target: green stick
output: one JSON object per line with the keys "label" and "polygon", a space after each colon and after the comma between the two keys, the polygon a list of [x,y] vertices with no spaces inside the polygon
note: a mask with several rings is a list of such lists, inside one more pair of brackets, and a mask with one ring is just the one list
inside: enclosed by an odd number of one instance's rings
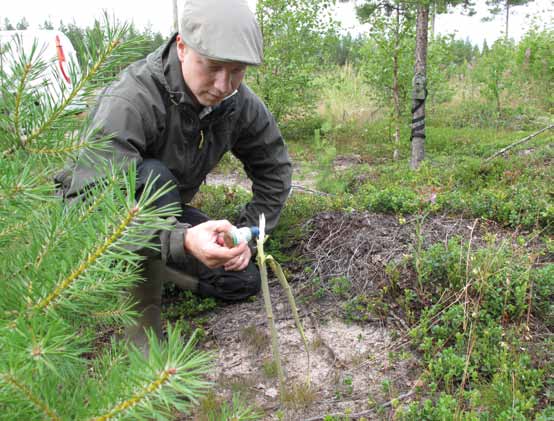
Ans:
{"label": "green stick", "polygon": [[263,214],[260,217],[260,234],[257,243],[258,252],[257,256],[257,260],[260,272],[262,292],[269,326],[271,335],[272,351],[274,362],[276,366],[278,376],[280,385],[280,399],[282,400],[285,395],[285,381],[281,363],[278,340],[278,336],[275,324],[270,295],[266,263],[266,258],[264,254],[263,245],[265,238],[265,218]]}
{"label": "green stick", "polygon": [[310,386],[310,356],[308,344],[298,313],[294,297],[291,289],[289,284],[279,263],[269,254],[264,260],[268,261],[271,268],[276,275],[279,280],[281,285],[285,291],[287,296],[288,301],[291,308],[296,325],[302,339],[307,356],[307,385]]}

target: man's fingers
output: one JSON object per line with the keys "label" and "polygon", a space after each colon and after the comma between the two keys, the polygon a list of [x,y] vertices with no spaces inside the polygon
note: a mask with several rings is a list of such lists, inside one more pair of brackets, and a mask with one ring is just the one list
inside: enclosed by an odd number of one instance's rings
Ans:
{"label": "man's fingers", "polygon": [[225,263],[224,268],[227,271],[237,271],[244,270],[248,265],[250,261],[251,256],[251,252],[247,245],[248,244],[242,244],[236,247],[238,249],[244,250],[240,255],[232,259]]}
{"label": "man's fingers", "polygon": [[223,232],[229,230],[234,227],[228,220],[211,220],[204,223],[210,229],[219,232]]}
{"label": "man's fingers", "polygon": [[248,262],[244,257],[243,255],[237,257],[231,261],[227,263],[223,268],[227,271],[238,271],[242,270],[246,268],[248,264]]}

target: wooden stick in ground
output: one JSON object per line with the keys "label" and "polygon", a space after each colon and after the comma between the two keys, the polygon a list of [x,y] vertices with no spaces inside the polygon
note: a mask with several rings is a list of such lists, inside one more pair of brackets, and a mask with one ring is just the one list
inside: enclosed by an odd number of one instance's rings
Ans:
{"label": "wooden stick in ground", "polygon": [[268,323],[270,329],[272,350],[273,357],[279,379],[280,389],[280,399],[282,400],[285,395],[285,381],[281,363],[279,348],[278,338],[272,307],[268,279],[266,261],[263,245],[265,238],[265,218],[264,214],[260,214],[259,231],[259,237],[257,241],[257,260],[260,272],[261,280],[261,286]]}
{"label": "wooden stick in ground", "polygon": [[489,162],[498,156],[515,147],[530,140],[531,139],[546,131],[554,128],[554,123],[524,138],[517,141],[498,151],[485,160],[484,163],[488,163]]}
{"label": "wooden stick in ground", "polygon": [[270,263],[269,264],[272,270],[276,275],[283,289],[285,290],[287,297],[295,322],[296,326],[301,337],[303,342],[307,357],[307,385],[310,386],[310,356],[308,344],[298,312],[293,294],[289,284],[280,265],[272,256],[268,255],[265,260]]}

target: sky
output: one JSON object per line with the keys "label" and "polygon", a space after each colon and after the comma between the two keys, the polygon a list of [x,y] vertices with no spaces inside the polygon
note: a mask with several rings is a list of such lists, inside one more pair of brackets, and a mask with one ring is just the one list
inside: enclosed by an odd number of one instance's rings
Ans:
{"label": "sky", "polygon": [[[169,35],[172,17],[172,0],[159,0],[155,2],[145,2],[134,0],[102,0],[86,1],[64,0],[3,0],[0,10],[0,23],[7,17],[13,25],[24,16],[34,29],[38,29],[38,25],[49,19],[57,27],[61,18],[66,24],[74,21],[80,26],[86,26],[91,24],[95,18],[101,17],[103,9],[114,15],[120,20],[133,21],[137,27],[143,28],[149,25],[155,31],[159,31],[165,36]],[[464,39],[468,38],[472,43],[481,46],[485,38],[489,45],[502,35],[504,27],[504,16],[498,16],[490,22],[482,22],[480,18],[486,15],[485,0],[476,0],[478,7],[478,15],[473,17],[463,16],[459,13],[439,15],[436,21],[436,32],[442,34],[455,33],[458,38]],[[554,0],[536,0],[529,5],[516,7],[510,18],[510,36],[517,40],[528,30],[536,19],[542,27],[545,23],[554,29]],[[338,3],[336,14],[346,29],[355,35],[365,30],[356,20],[353,2]],[[255,0],[248,0],[253,8]]]}

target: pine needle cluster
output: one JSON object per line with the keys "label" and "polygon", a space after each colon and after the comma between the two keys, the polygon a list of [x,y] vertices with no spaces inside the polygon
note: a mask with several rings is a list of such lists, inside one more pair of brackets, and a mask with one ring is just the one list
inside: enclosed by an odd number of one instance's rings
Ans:
{"label": "pine needle cluster", "polygon": [[56,192],[53,175],[84,151],[103,151],[109,140],[90,133],[86,119],[78,115],[119,71],[123,62],[129,62],[140,50],[140,39],[125,37],[127,27],[106,20],[86,34],[81,53],[88,57],[87,65],[79,70],[70,68],[71,88],[58,79],[60,99],[53,100],[47,90],[35,89],[53,65],[42,57],[39,44],[25,52],[15,44],[0,53],[13,57],[0,63],[10,63],[10,68],[0,68],[0,286],[0,420],[63,420],[168,419],[177,411],[186,411],[208,386],[202,377],[209,367],[210,357],[195,350],[194,339],[183,343],[181,328],[168,328],[167,342],[160,344],[151,336],[149,357],[120,341],[102,338],[106,331],[132,322],[135,315],[126,291],[139,279],[140,257],[133,250],[151,246],[151,232],[168,228],[166,218],[176,213],[174,207],[154,208],[151,203],[164,191],[153,192],[149,182],[140,197],[135,197],[135,170],[132,165],[125,173],[106,164],[105,177],[70,205],[64,202]]}

